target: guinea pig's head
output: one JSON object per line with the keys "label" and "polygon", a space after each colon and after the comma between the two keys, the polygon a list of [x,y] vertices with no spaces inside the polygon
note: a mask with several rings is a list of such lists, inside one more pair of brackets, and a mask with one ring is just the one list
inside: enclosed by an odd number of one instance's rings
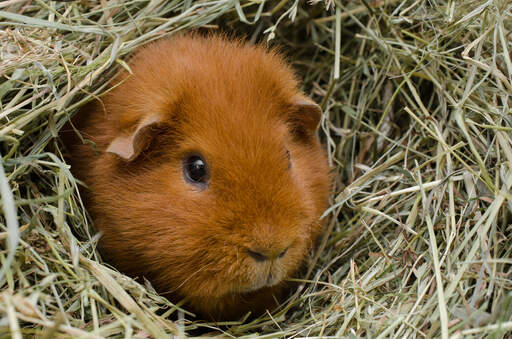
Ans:
{"label": "guinea pig's head", "polygon": [[113,264],[149,278],[160,291],[187,297],[191,300],[193,308],[207,312],[222,308],[223,301],[280,285],[298,269],[306,257],[321,229],[320,215],[327,206],[329,187],[328,166],[316,134],[321,114],[319,106],[300,93],[293,73],[278,54],[253,46],[220,38],[184,37],[158,42],[142,50],[131,61],[131,75],[125,74],[122,82],[105,97],[104,102],[111,127],[103,156],[104,187],[92,185],[98,191],[95,210],[99,212],[99,227],[103,232],[102,247],[115,258]]}

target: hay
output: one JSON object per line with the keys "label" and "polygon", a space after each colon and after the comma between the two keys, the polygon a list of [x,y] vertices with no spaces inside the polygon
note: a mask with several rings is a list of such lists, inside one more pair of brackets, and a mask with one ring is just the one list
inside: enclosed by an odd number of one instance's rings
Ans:
{"label": "hay", "polygon": [[[0,3],[0,151],[3,158],[0,168],[1,206],[0,334],[4,337],[159,337],[183,335],[197,328],[209,329],[216,335],[259,338],[288,337],[484,337],[502,338],[512,331],[512,193],[512,6],[508,0],[354,1],[269,2],[220,0],[200,1],[49,1],[8,0]],[[254,41],[269,39],[283,48],[304,79],[304,89],[323,105],[322,136],[337,178],[332,206],[326,213],[329,228],[317,254],[312,256],[298,292],[279,310],[249,323],[233,322],[221,327],[196,321],[192,315],[157,295],[154,291],[102,265],[95,250],[97,242],[76,189],[77,184],[64,160],[58,134],[65,121],[93,96],[102,93],[117,68],[124,66],[122,59],[140,45],[163,36],[198,27],[234,31]]]}

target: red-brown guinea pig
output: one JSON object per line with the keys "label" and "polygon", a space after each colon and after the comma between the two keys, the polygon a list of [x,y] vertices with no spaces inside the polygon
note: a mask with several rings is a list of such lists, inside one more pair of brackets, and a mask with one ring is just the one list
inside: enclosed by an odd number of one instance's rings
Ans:
{"label": "red-brown guinea pig", "polygon": [[327,206],[330,184],[327,160],[315,132],[322,113],[320,108],[299,91],[297,78],[280,55],[263,47],[217,36],[183,35],[169,39],[162,39],[139,50],[129,62],[132,73],[124,71],[118,84],[106,95],[82,109],[75,123],[84,138],[92,140],[98,148],[76,142],[70,145],[72,171],[87,184],[87,205],[97,229],[101,232],[100,249],[108,262],[127,274],[148,278],[160,293],[176,301],[186,296],[189,308],[206,317],[216,319],[237,318],[249,310],[256,314],[275,307],[285,286],[285,279],[296,273],[322,229],[320,216]]}

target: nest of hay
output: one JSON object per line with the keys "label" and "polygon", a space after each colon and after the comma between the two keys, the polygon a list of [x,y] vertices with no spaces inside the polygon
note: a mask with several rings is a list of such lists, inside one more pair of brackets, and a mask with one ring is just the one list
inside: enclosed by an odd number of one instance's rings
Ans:
{"label": "nest of hay", "polygon": [[[167,337],[193,333],[197,329],[228,337],[418,337],[505,336],[512,328],[512,8],[510,1],[439,0],[255,1],[211,0],[53,1],[8,0],[0,3],[0,188],[2,213],[0,217],[0,334],[4,337]],[[304,90],[325,108],[320,132],[337,178],[331,206],[326,215],[328,228],[317,252],[309,259],[307,272],[297,279],[301,287],[279,310],[255,320],[216,324],[202,322],[154,292],[149,284],[140,284],[105,266],[96,251],[97,239],[77,190],[78,184],[64,158],[58,131],[82,105],[104,91],[112,75],[135,48],[155,39],[189,29],[219,30],[246,36],[248,40],[280,46],[304,80]]]}

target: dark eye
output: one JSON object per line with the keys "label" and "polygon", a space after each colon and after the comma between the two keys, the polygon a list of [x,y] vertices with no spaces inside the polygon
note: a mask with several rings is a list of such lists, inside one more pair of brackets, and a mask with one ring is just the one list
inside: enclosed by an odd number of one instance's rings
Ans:
{"label": "dark eye", "polygon": [[206,184],[208,177],[208,169],[205,161],[201,155],[195,154],[194,155],[190,155],[185,158],[183,162],[183,170],[185,178],[189,183],[196,184]]}

